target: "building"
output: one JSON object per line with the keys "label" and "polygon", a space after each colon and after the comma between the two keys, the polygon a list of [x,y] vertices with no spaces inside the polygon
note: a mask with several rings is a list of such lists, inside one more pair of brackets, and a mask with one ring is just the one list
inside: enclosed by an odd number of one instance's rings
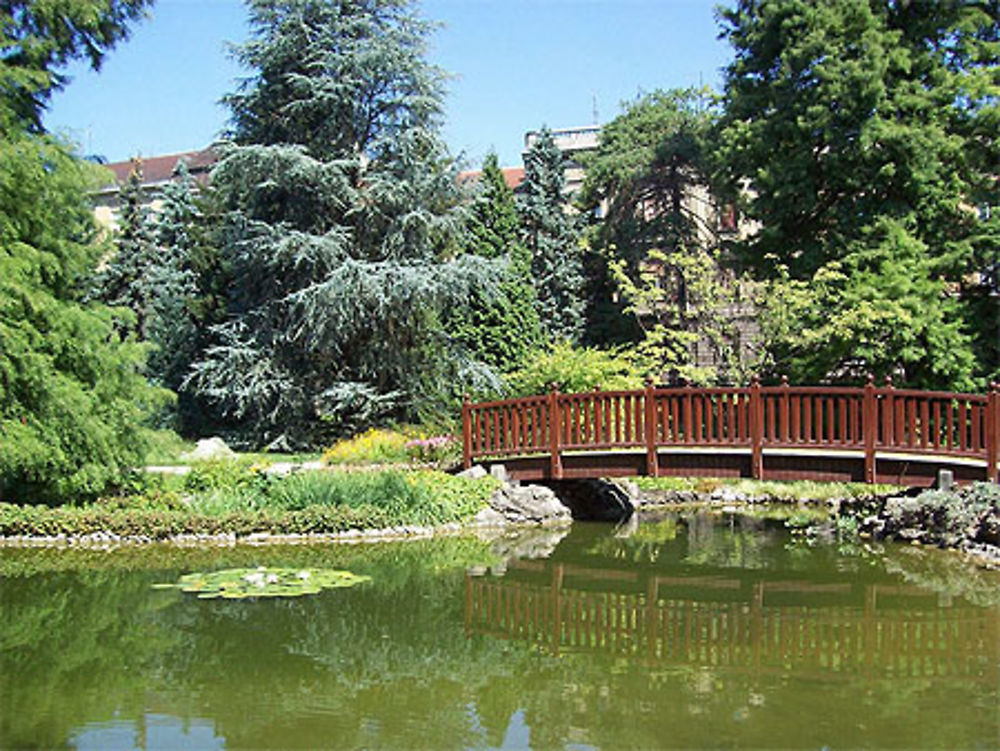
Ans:
{"label": "building", "polygon": [[121,186],[137,166],[141,168],[142,183],[147,199],[147,205],[154,210],[159,210],[162,204],[161,195],[163,186],[177,179],[182,162],[187,168],[188,172],[194,179],[203,184],[207,181],[210,170],[218,160],[217,152],[210,147],[201,150],[144,158],[137,157],[130,160],[105,164],[114,176],[114,180],[100,187],[94,194],[95,216],[101,226],[112,228],[117,224],[116,216]]}

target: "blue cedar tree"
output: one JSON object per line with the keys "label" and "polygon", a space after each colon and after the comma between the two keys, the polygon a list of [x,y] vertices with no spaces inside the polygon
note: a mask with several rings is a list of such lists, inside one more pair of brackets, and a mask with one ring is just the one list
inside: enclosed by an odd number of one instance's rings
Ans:
{"label": "blue cedar tree", "polygon": [[194,365],[189,384],[238,424],[243,441],[279,445],[316,445],[386,414],[407,418],[457,396],[465,379],[490,375],[462,352],[440,323],[442,311],[463,306],[475,290],[495,288],[499,267],[469,254],[457,258],[464,217],[455,172],[438,133],[442,110],[443,74],[425,60],[426,37],[431,29],[405,1],[251,0],[251,40],[236,49],[236,58],[253,72],[226,101],[232,113],[231,143],[212,176],[226,215],[222,251],[231,273],[227,305],[229,320],[212,330],[216,341]]}

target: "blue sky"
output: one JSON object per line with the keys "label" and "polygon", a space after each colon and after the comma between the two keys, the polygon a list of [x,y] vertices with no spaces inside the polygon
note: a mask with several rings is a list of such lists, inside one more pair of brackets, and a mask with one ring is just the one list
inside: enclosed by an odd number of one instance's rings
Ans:
{"label": "blue sky", "polygon": [[[609,120],[621,112],[620,104],[647,90],[704,84],[720,88],[720,70],[730,58],[728,46],[719,40],[713,2],[702,0],[422,0],[422,16],[445,24],[431,39],[430,60],[455,76],[449,85],[444,136],[454,152],[476,167],[491,147],[505,165],[520,164],[524,133],[545,124],[554,128],[584,125]],[[159,0],[129,40],[112,51],[99,74],[77,65],[68,70],[73,79],[65,91],[56,94],[45,121],[49,129],[68,134],[87,153],[100,154],[114,162],[138,154],[150,156],[200,148],[212,142],[226,125],[227,111],[217,102],[246,73],[227,57],[226,46],[246,37],[246,12],[240,0]]]}

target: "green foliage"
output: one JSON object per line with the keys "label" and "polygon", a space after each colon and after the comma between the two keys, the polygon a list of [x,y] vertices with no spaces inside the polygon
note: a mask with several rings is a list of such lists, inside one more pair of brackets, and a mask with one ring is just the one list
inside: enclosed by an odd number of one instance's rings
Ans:
{"label": "green foliage", "polygon": [[317,594],[325,589],[352,587],[371,580],[369,576],[360,576],[347,571],[328,569],[271,568],[260,566],[253,569],[241,568],[207,572],[196,572],[182,576],[176,584],[154,584],[155,589],[178,589],[184,592],[196,593],[199,599],[232,599],[294,597]]}
{"label": "green foliage", "polygon": [[603,350],[594,348],[576,347],[567,342],[556,342],[546,349],[534,353],[521,368],[509,374],[505,381],[507,389],[513,396],[525,396],[545,393],[554,385],[564,393],[588,391],[598,387],[609,390],[642,388],[643,374],[628,353],[618,350]]}
{"label": "green foliage", "polygon": [[539,317],[535,307],[536,297],[531,274],[531,254],[518,237],[519,221],[512,190],[507,186],[495,153],[490,153],[485,160],[481,177],[474,186],[475,194],[470,207],[470,217],[467,224],[468,252],[485,258],[504,260],[506,268],[496,296],[487,298],[477,294],[470,305],[446,315],[445,323],[453,339],[462,343],[474,358],[501,372],[506,372],[517,366],[531,348],[539,343],[541,336]]}
{"label": "green foliage", "polygon": [[740,345],[739,327],[748,316],[739,298],[742,283],[723,267],[716,217],[718,213],[710,192],[712,177],[709,159],[717,110],[706,91],[689,89],[653,92],[629,104],[623,113],[604,128],[598,149],[585,157],[587,174],[580,202],[591,214],[603,213],[602,219],[590,228],[589,244],[604,257],[610,282],[606,294],[623,301],[621,312],[633,319],[644,334],[638,347],[650,370],[695,383],[744,380],[750,364]]}
{"label": "green foliage", "polygon": [[522,240],[531,255],[531,276],[534,281],[538,316],[544,331],[550,339],[578,340],[583,330],[584,301],[583,296],[582,254],[579,244],[579,222],[569,213],[565,194],[564,157],[556,145],[548,128],[544,127],[524,157],[525,177],[515,201],[520,218]]}
{"label": "green foliage", "polygon": [[[764,280],[787,279],[809,286],[830,273],[844,273],[841,299],[817,300],[817,313],[800,328],[812,351],[794,357],[805,368],[789,377],[814,377],[825,366],[825,378],[855,380],[860,369],[902,369],[905,382],[927,386],[963,386],[972,377],[973,352],[968,334],[957,325],[953,295],[996,254],[996,219],[984,222],[972,207],[996,201],[997,142],[994,136],[1000,86],[995,74],[1000,54],[995,6],[991,3],[892,3],[850,0],[807,5],[793,0],[741,1],[721,12],[724,32],[737,54],[726,72],[726,105],[720,131],[718,159],[734,195],[742,189],[747,216],[762,226],[736,248],[745,264]],[[842,366],[845,348],[856,346],[854,336],[861,340],[861,353]],[[814,324],[817,316],[832,312],[834,328]],[[879,346],[871,339],[880,325],[886,342]],[[916,330],[912,336],[895,333],[910,326]],[[990,363],[979,363],[979,372],[994,370]],[[855,269],[866,279],[851,282]]]}
{"label": "green foliage", "polygon": [[765,284],[760,290],[761,328],[767,351],[764,369],[774,376],[784,374],[795,382],[818,383],[836,373],[837,380],[863,383],[867,373],[894,375],[913,387],[974,390],[974,357],[962,322],[960,301],[948,292],[947,284],[930,270],[935,264],[926,248],[906,226],[887,220],[879,223],[878,231],[855,244],[855,250],[845,258],[825,264],[808,280],[792,280],[785,267],[778,278]]}
{"label": "green foliage", "polygon": [[756,503],[763,502],[791,503],[810,502],[823,503],[835,500],[850,499],[866,499],[898,492],[898,487],[889,485],[872,485],[857,483],[835,483],[804,481],[781,482],[744,479],[665,477],[642,477],[633,478],[640,490],[664,492],[693,492],[701,494],[710,494],[725,487],[729,497],[741,497]]}
{"label": "green foliage", "polygon": [[97,183],[95,168],[71,156],[62,144],[47,137],[9,134],[0,143],[0,448],[0,497],[10,500],[62,500],[91,498],[122,481],[127,470],[141,461],[144,453],[142,419],[165,398],[163,393],[148,387],[140,374],[145,352],[136,344],[119,340],[114,313],[103,305],[81,302],[81,291],[101,252],[85,193]]}
{"label": "green foliage", "polygon": [[391,417],[412,418],[421,412],[449,410],[467,383],[491,378],[491,373],[466,354],[441,325],[443,311],[463,308],[475,294],[493,295],[500,266],[469,254],[458,257],[463,216],[455,169],[437,132],[442,109],[442,73],[423,59],[430,26],[417,18],[409,2],[374,0],[349,4],[310,0],[252,1],[250,40],[236,50],[236,58],[251,70],[249,79],[225,100],[232,111],[232,140],[212,178],[227,214],[222,250],[232,275],[227,289],[229,319],[213,328],[213,342],[195,364],[187,384],[233,423],[244,443],[267,443],[275,447],[319,445]]}
{"label": "green foliage", "polygon": [[0,503],[0,536],[80,536],[99,533],[164,540],[180,534],[234,534],[241,537],[256,533],[287,534],[332,533],[353,529],[378,529],[408,525],[434,525],[467,520],[480,511],[499,484],[492,478],[462,478],[435,471],[409,472],[303,472],[256,481],[257,472],[233,473],[231,483],[217,476],[215,485],[181,498],[177,493],[154,492],[147,495],[82,506],[45,507]]}
{"label": "green foliage", "polygon": [[130,24],[142,16],[152,0],[75,0],[71,2],[52,2],[48,0],[6,0],[0,9],[0,133],[9,129],[41,132],[41,113],[53,93],[63,88],[68,78],[59,70],[71,59],[85,58],[94,70],[98,70],[106,53],[119,41],[128,36]]}

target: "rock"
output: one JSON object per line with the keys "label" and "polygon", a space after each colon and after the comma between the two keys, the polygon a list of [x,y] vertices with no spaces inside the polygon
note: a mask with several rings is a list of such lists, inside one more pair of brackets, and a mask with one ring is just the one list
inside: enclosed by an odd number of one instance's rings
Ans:
{"label": "rock", "polygon": [[501,526],[508,523],[506,518],[503,514],[491,507],[483,509],[477,513],[472,522],[478,526]]}
{"label": "rock", "polygon": [[475,479],[480,479],[487,476],[487,471],[482,466],[477,464],[470,467],[456,474],[459,477]]}
{"label": "rock", "polygon": [[212,437],[207,439],[202,439],[198,441],[195,449],[190,452],[181,455],[180,459],[188,461],[204,461],[235,458],[237,453],[230,449],[222,439],[218,437]]}
{"label": "rock", "polygon": [[510,479],[506,467],[502,464],[494,464],[490,466],[490,474],[499,481],[504,484],[510,484]]}
{"label": "rock", "polygon": [[489,502],[490,507],[501,515],[506,521],[516,523],[551,523],[568,522],[572,520],[570,510],[562,504],[554,492],[547,487],[536,485],[528,485],[517,487],[506,485],[494,493]]}

